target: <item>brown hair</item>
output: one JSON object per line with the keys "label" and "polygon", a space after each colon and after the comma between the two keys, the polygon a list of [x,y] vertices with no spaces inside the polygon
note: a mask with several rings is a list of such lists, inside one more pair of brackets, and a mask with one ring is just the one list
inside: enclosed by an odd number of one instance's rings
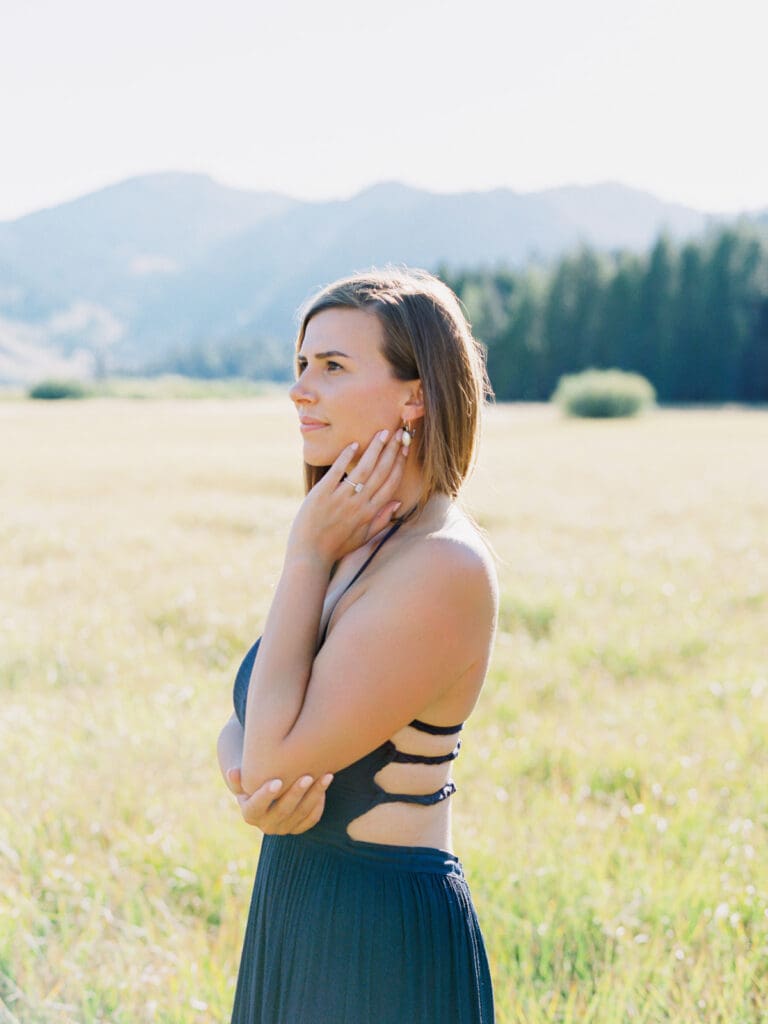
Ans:
{"label": "brown hair", "polygon": [[[421,505],[437,492],[455,497],[475,460],[479,435],[481,406],[492,393],[486,371],[484,350],[473,334],[455,293],[427,270],[389,268],[356,274],[330,284],[310,299],[301,311],[296,350],[300,350],[309,320],[321,311],[334,308],[351,308],[374,313],[381,323],[385,339],[383,353],[398,380],[421,380],[425,409],[415,449],[423,469],[425,488]],[[305,483],[307,491],[321,478],[328,468],[305,465]]]}

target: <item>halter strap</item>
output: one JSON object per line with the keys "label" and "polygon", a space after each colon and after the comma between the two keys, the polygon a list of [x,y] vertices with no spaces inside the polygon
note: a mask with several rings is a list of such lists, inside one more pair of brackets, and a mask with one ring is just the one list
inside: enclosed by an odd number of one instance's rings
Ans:
{"label": "halter strap", "polygon": [[[368,566],[383,545],[396,531],[402,524],[404,520],[398,520],[390,527],[384,536],[354,575],[337,599],[336,604],[359,578]],[[328,617],[321,635],[320,646],[324,643],[326,636],[329,623],[336,605],[335,605]]]}
{"label": "halter strap", "polygon": [[397,529],[402,525],[402,521],[397,521],[392,525],[384,536],[364,562],[344,589],[341,596],[354,584],[371,562],[382,546]]}

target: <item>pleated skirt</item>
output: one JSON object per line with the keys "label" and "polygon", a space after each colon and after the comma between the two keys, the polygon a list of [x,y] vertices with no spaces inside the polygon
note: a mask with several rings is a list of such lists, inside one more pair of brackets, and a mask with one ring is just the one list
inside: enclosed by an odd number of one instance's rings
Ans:
{"label": "pleated skirt", "polygon": [[389,846],[341,838],[321,838],[309,833],[296,836],[264,836],[249,910],[231,1024],[492,1024],[494,1017],[492,989],[484,943],[462,866],[453,854],[427,847]]}

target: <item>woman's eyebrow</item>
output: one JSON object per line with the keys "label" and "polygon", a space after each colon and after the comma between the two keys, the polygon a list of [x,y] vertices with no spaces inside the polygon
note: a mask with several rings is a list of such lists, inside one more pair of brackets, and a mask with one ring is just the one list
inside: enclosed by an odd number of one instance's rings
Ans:
{"label": "woman's eyebrow", "polygon": [[317,353],[315,353],[314,358],[319,359],[323,359],[333,357],[352,358],[345,353],[338,350],[328,350],[328,351]]}

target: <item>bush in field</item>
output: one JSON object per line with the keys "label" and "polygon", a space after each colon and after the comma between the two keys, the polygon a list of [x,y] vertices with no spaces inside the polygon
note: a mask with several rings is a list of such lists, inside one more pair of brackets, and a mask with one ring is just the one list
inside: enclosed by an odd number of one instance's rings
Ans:
{"label": "bush in field", "polygon": [[567,416],[606,418],[633,416],[655,404],[655,390],[649,381],[641,375],[614,369],[604,370],[588,369],[580,373],[561,377],[551,398]]}
{"label": "bush in field", "polygon": [[28,396],[34,399],[55,399],[78,398],[86,397],[87,391],[80,382],[72,380],[47,379],[39,382],[29,389]]}

